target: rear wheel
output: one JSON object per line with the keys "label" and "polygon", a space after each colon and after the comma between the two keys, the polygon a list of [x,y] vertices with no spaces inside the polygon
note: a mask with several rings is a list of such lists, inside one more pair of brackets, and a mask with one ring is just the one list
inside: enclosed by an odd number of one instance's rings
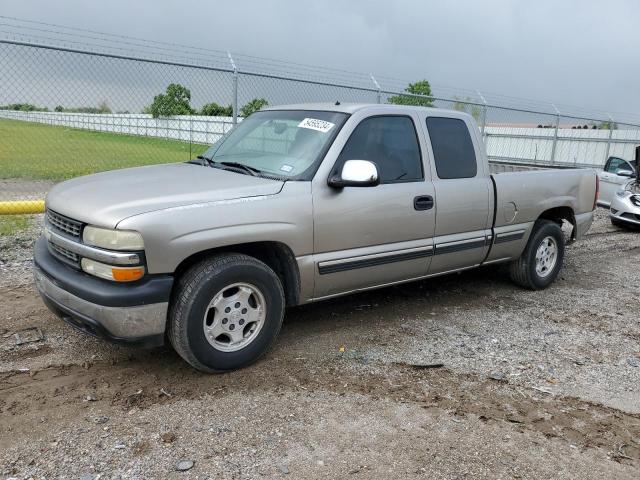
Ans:
{"label": "rear wheel", "polygon": [[240,254],[224,254],[204,261],[191,268],[179,279],[170,310],[169,321],[169,339],[177,353],[196,369],[206,372],[224,371],[240,368],[257,360],[270,346],[278,335],[283,319],[285,303],[283,290],[279,279],[273,270],[255,258]]}
{"label": "rear wheel", "polygon": [[538,220],[534,225],[532,232],[526,247],[520,258],[510,265],[510,274],[512,281],[520,286],[534,290],[544,289],[554,281],[562,267],[565,249],[565,242],[563,232],[558,224],[549,220]]}

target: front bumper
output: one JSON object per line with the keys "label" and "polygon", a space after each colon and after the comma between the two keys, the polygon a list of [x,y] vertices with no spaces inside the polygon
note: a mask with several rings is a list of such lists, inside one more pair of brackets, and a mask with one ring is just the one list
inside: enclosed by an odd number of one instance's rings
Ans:
{"label": "front bumper", "polygon": [[35,267],[34,271],[35,281],[38,290],[48,308],[72,326],[89,334],[112,342],[148,346],[158,346],[163,344],[169,300],[173,279],[170,275],[152,276],[131,284],[114,283],[96,278],[68,266],[59,261],[48,252],[46,239],[42,237],[36,241],[34,256]]}
{"label": "front bumper", "polygon": [[610,206],[610,217],[618,221],[640,226],[640,208],[631,202],[631,195],[630,193],[623,196],[616,195],[615,194]]}

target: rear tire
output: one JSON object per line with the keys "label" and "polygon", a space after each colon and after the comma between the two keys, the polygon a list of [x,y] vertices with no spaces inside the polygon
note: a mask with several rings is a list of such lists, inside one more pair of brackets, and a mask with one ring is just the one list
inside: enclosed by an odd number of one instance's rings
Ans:
{"label": "rear tire", "polygon": [[284,292],[280,280],[274,271],[261,261],[243,254],[223,254],[205,260],[193,266],[178,279],[169,312],[168,338],[173,347],[180,356],[196,369],[208,373],[237,369],[253,363],[265,353],[275,340],[281,327],[285,308]]}
{"label": "rear tire", "polygon": [[565,249],[565,240],[561,227],[555,222],[548,220],[539,220],[535,223],[526,247],[520,258],[510,264],[510,276],[513,282],[522,287],[533,290],[539,290],[548,287],[556,278],[563,265]]}

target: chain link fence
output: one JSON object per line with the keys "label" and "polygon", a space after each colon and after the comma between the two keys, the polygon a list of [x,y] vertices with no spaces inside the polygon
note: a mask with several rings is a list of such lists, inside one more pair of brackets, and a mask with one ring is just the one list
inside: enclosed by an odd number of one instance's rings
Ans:
{"label": "chain link fence", "polygon": [[[215,59],[189,51],[190,57],[160,54],[132,55],[127,49],[96,51],[82,48],[81,44],[65,46],[29,41],[0,39],[0,206],[0,213],[40,211],[45,193],[55,183],[75,176],[125,167],[185,161],[198,155],[227,132],[248,113],[266,103],[270,105],[311,102],[339,102],[387,103],[409,98],[437,107],[469,112],[478,121],[491,162],[528,167],[601,167],[610,154],[633,160],[635,147],[640,144],[640,125],[616,122],[609,118],[590,118],[501,106],[468,97],[441,98],[410,95],[399,88],[383,89],[373,77],[328,79],[317,70],[302,66],[299,73],[278,73],[278,66],[253,60],[253,71],[238,69],[232,57]],[[169,95],[167,88],[172,85],[186,88],[188,110],[178,115],[165,116],[151,108],[159,95]],[[181,89],[176,97],[184,99],[185,91]]]}

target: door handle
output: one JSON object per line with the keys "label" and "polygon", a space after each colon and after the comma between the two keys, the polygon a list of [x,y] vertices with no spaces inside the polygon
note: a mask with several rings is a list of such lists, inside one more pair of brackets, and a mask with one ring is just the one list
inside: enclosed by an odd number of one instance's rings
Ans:
{"label": "door handle", "polygon": [[429,195],[423,196],[418,196],[414,198],[414,210],[428,210],[434,207],[434,202],[433,197]]}

